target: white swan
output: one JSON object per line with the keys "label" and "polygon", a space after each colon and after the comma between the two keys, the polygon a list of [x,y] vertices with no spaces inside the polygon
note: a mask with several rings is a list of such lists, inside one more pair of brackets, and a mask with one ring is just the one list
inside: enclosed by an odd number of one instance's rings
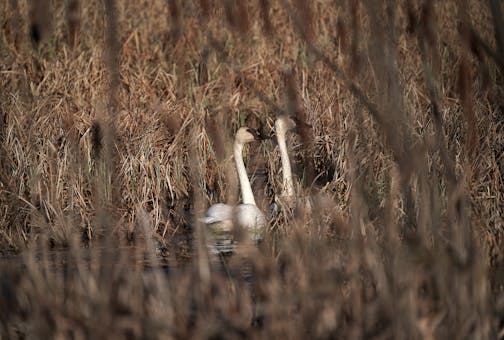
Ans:
{"label": "white swan", "polygon": [[285,115],[280,115],[275,122],[275,132],[280,153],[282,166],[282,190],[279,196],[281,202],[278,202],[289,208],[303,208],[306,212],[311,213],[313,206],[313,197],[296,195],[292,172],[286,141],[286,136],[287,132],[296,128],[296,122],[292,119]]}
{"label": "white swan", "polygon": [[252,237],[256,240],[260,238],[260,231],[265,224],[266,220],[261,210],[257,207],[248,176],[245,167],[242,154],[243,148],[246,143],[262,139],[258,131],[246,127],[242,127],[236,132],[233,149],[233,154],[238,174],[243,203],[236,206],[220,203],[215,204],[209,207],[201,221],[211,226],[215,229],[224,232],[229,232],[234,225],[244,228],[250,232]]}
{"label": "white swan", "polygon": [[312,214],[315,202],[320,210],[319,212],[333,210],[333,212],[338,212],[338,209],[334,210],[334,201],[328,195],[323,193],[324,188],[320,188],[321,191],[313,195],[296,195],[296,194],[292,172],[286,141],[286,136],[287,132],[296,128],[296,122],[292,119],[285,115],[282,115],[277,118],[275,122],[275,132],[280,153],[282,166],[282,188],[280,196],[279,194],[280,201],[279,203],[283,204],[288,208],[302,209],[305,213]]}

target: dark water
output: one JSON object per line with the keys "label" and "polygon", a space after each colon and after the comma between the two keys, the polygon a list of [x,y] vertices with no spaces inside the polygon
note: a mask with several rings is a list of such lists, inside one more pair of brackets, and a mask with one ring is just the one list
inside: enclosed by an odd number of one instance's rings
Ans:
{"label": "dark water", "polygon": [[[142,271],[144,273],[161,273],[168,278],[172,275],[176,275],[189,271],[195,264],[195,251],[181,255],[169,252],[171,248],[157,244],[154,249],[148,249],[143,241],[135,244],[116,246],[92,245],[79,247],[75,249],[65,248],[39,248],[27,250],[21,253],[5,252],[0,254],[0,273],[32,270],[67,275],[77,271],[96,272],[101,268],[101,270],[114,270],[121,269]],[[229,279],[244,281],[248,283],[254,282],[250,265],[243,261],[236,261],[236,253],[240,246],[226,239],[224,248],[210,239],[207,245],[209,264],[211,272]]]}

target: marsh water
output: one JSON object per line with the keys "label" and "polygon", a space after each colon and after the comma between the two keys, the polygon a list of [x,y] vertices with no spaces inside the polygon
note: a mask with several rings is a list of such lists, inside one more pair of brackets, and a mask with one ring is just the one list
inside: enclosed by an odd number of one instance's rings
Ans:
{"label": "marsh water", "polygon": [[[47,247],[41,246],[21,252],[6,251],[0,254],[0,273],[23,271],[36,268],[40,272],[65,275],[73,273],[107,271],[111,273],[120,269],[146,273],[160,273],[169,278],[191,269],[195,264],[196,252],[195,248],[196,242],[188,243],[171,248],[156,242],[150,243],[151,249],[145,240],[138,240],[130,244],[122,245],[113,244],[105,245],[101,242],[96,244],[90,243],[86,245],[72,248],[68,247]],[[210,240],[206,245],[209,269],[217,275],[223,275],[226,279],[252,281],[250,266],[241,258],[235,254],[241,246],[229,240],[219,239],[221,240]]]}

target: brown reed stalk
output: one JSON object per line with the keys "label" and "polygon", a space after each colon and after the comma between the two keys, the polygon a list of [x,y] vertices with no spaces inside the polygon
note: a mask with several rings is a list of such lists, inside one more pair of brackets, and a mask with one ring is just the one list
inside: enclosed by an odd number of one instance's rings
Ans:
{"label": "brown reed stalk", "polygon": [[36,46],[45,39],[46,39],[51,32],[52,28],[51,11],[50,2],[47,0],[34,0],[30,2],[30,35],[33,43]]}
{"label": "brown reed stalk", "polygon": [[66,9],[67,33],[67,40],[68,44],[72,47],[76,46],[78,42],[78,37],[80,29],[80,5],[78,0],[70,0],[67,2]]}
{"label": "brown reed stalk", "polygon": [[101,125],[99,121],[94,121],[92,125],[90,130],[91,136],[91,153],[92,159],[97,160],[101,158],[102,149],[103,147],[103,134]]}
{"label": "brown reed stalk", "polygon": [[202,10],[203,18],[205,18],[207,20],[210,18],[212,9],[212,0],[200,0],[199,2]]}
{"label": "brown reed stalk", "polygon": [[470,27],[471,41],[474,50],[477,46],[477,48],[481,48],[484,53],[491,58],[498,67],[502,76],[504,73],[504,59],[499,56],[498,52],[493,49],[480,35],[475,29],[474,27]]}
{"label": "brown reed stalk", "polygon": [[208,254],[206,247],[207,242],[204,231],[205,225],[199,219],[198,215],[204,208],[203,200],[199,186],[201,175],[199,171],[199,155],[198,140],[199,130],[196,124],[197,120],[195,118],[190,135],[191,137],[189,150],[189,174],[193,180],[191,182],[193,197],[194,208],[197,213],[193,217],[192,223],[195,233],[195,251],[196,261],[194,261],[194,276],[198,284],[195,293],[195,297],[198,308],[201,312],[207,312],[209,307],[208,302],[210,291],[211,275]]}
{"label": "brown reed stalk", "polygon": [[7,36],[13,44],[16,49],[19,49],[22,41],[23,41],[23,33],[21,29],[22,21],[19,5],[17,0],[9,0],[8,14],[7,12],[5,17],[8,17],[10,22],[8,23],[6,28],[7,32]]}
{"label": "brown reed stalk", "polygon": [[[436,146],[440,153],[447,188],[448,214],[450,235],[450,239],[454,242],[451,254],[455,262],[460,261],[470,263],[474,252],[471,247],[471,243],[472,236],[470,232],[470,224],[465,207],[465,198],[459,181],[455,172],[455,164],[452,158],[449,154],[446,145],[443,123],[439,107],[439,94],[434,82],[435,80],[432,74],[432,67],[428,59],[428,48],[436,48],[433,46],[428,47],[427,39],[430,29],[426,27],[429,25],[427,18],[423,17],[422,20],[423,26],[418,33],[417,38],[420,49],[425,80],[429,95],[431,107],[431,114],[433,119],[436,136]],[[424,16],[429,11],[424,10],[423,12]]]}
{"label": "brown reed stalk", "polygon": [[461,26],[460,30],[461,59],[458,78],[458,90],[462,105],[463,112],[466,123],[466,132],[465,139],[466,151],[469,163],[474,158],[474,154],[478,148],[477,122],[472,104],[474,100],[472,93],[472,86],[469,56],[470,42],[469,18],[466,10],[468,5],[466,0],[461,1],[458,8]]}
{"label": "brown reed stalk", "polygon": [[177,0],[167,0],[170,15],[169,20],[169,26],[171,27],[170,34],[170,39],[173,46],[178,42],[182,34],[182,10],[180,2]]}
{"label": "brown reed stalk", "polygon": [[306,184],[310,189],[314,183],[315,176],[314,169],[314,161],[312,156],[313,142],[312,132],[307,123],[307,116],[305,111],[299,101],[295,81],[294,72],[291,70],[285,73],[285,77],[286,95],[288,111],[291,115],[297,119],[299,132],[301,139],[302,147],[302,151],[304,155],[305,163],[305,176]]}
{"label": "brown reed stalk", "polygon": [[[441,58],[439,52],[438,30],[437,25],[437,19],[434,7],[435,3],[431,0],[423,2],[421,9],[421,16],[419,20],[425,41],[428,47],[428,56],[434,84],[440,84]],[[441,89],[437,89],[438,93]]]}
{"label": "brown reed stalk", "polygon": [[[118,95],[120,83],[119,66],[119,46],[117,12],[116,1],[106,0],[104,17],[107,23],[106,33],[105,68],[108,72],[107,85],[108,104],[106,113],[103,113],[103,125],[96,129],[93,140],[93,146],[101,145],[98,141],[101,133],[103,142],[101,158],[98,163],[98,171],[95,178],[98,205],[96,213],[95,222],[98,230],[104,238],[103,247],[99,252],[101,252],[99,272],[99,282],[106,294],[111,295],[114,290],[114,282],[111,277],[109,263],[118,263],[118,253],[114,251],[115,245],[115,240],[112,236],[115,222],[114,216],[120,203],[120,178],[114,174],[118,168],[118,160],[116,144],[116,123],[119,106]],[[106,310],[102,310],[103,325],[111,325],[112,319]]]}
{"label": "brown reed stalk", "polygon": [[[136,213],[137,221],[144,238],[146,247],[145,252],[147,255],[149,262],[153,267],[157,268],[161,267],[160,259],[156,255],[156,245],[152,234],[154,230],[152,226],[152,220],[146,211],[138,206]],[[158,295],[161,300],[156,302],[156,307],[162,310],[166,324],[166,328],[173,328],[174,310],[172,304],[171,298],[166,279],[161,271],[156,271],[154,274],[154,279],[156,290],[158,291]]]}
{"label": "brown reed stalk", "polygon": [[229,0],[223,0],[224,7],[227,21],[230,26],[232,30],[235,30],[241,34],[245,34],[249,31],[250,25],[249,21],[248,6],[246,2],[237,2]]}
{"label": "brown reed stalk", "polygon": [[120,50],[118,34],[118,20],[117,18],[118,12],[116,4],[114,0],[107,0],[105,3],[105,17],[107,22],[106,37],[106,57],[105,61],[107,70],[108,70],[109,84],[108,91],[110,112],[109,123],[113,123],[117,114],[118,104],[118,93],[120,84],[119,61],[119,54]]}
{"label": "brown reed stalk", "polygon": [[238,28],[241,33],[244,34],[248,33],[250,29],[250,21],[249,14],[248,3],[244,1],[238,1],[237,4],[236,16],[238,17],[234,21],[239,23]]}
{"label": "brown reed stalk", "polygon": [[445,140],[443,129],[443,125],[441,113],[439,107],[438,93],[434,81],[431,70],[431,66],[428,59],[427,52],[427,45],[424,36],[424,30],[420,29],[417,33],[417,38],[422,60],[423,70],[430,101],[431,108],[430,113],[433,119],[436,136],[436,144],[439,150],[443,165],[445,177],[447,181],[449,191],[453,190],[453,188],[457,180],[455,172],[455,165],[447,150]]}
{"label": "brown reed stalk", "polygon": [[121,83],[119,69],[119,37],[117,17],[117,9],[115,0],[107,0],[105,3],[105,16],[107,20],[106,41],[106,68],[108,72],[108,108],[105,123],[105,127],[103,135],[103,150],[106,167],[106,181],[110,181],[111,190],[110,203],[114,206],[119,205],[119,191],[120,185],[119,178],[113,174],[117,168],[116,135],[116,121],[119,108],[118,97],[119,88]]}
{"label": "brown reed stalk", "polygon": [[297,14],[299,17],[300,23],[299,27],[301,32],[304,40],[309,43],[312,43],[314,38],[314,29],[313,10],[310,2],[301,0],[297,0],[295,3]]}
{"label": "brown reed stalk", "polygon": [[209,111],[210,115],[207,119],[207,124],[208,128],[206,130],[216,154],[217,159],[217,163],[220,169],[224,165],[224,177],[226,180],[225,186],[221,187],[225,190],[225,201],[229,204],[234,204],[238,201],[237,192],[238,185],[236,172],[234,162],[226,162],[226,160],[233,151],[225,145],[232,145],[234,139],[225,134],[222,133],[222,127],[227,125],[225,117],[228,115],[223,110],[219,110],[219,112],[215,112]]}
{"label": "brown reed stalk", "polygon": [[359,16],[359,2],[349,0],[348,3],[350,8],[351,16],[350,26],[351,30],[351,37],[350,58],[351,62],[350,71],[350,77],[357,74],[360,68],[361,60],[358,45],[359,47],[360,34],[361,30]]}
{"label": "brown reed stalk", "polygon": [[501,3],[496,0],[488,0],[493,23],[495,38],[497,46],[497,53],[502,61],[504,57],[504,23],[502,13]]}
{"label": "brown reed stalk", "polygon": [[[4,145],[6,140],[6,136],[8,125],[8,117],[7,112],[5,112],[3,107],[0,106],[0,146]],[[5,173],[4,172],[6,168],[8,159],[7,158],[6,150],[2,147],[0,147],[0,169],[2,169],[1,173]]]}
{"label": "brown reed stalk", "polygon": [[259,0],[260,6],[260,13],[262,20],[263,25],[263,29],[267,36],[270,36],[273,32],[273,27],[270,19],[270,15],[269,13],[271,5],[269,0]]}

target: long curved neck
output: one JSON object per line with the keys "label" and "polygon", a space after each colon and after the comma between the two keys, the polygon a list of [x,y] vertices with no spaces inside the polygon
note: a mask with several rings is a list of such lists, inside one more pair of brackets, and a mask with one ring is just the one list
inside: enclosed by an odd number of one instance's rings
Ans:
{"label": "long curved neck", "polygon": [[236,142],[234,144],[234,148],[233,152],[239,179],[242,197],[243,204],[251,204],[256,205],[256,204],[250,183],[247,174],[243,160],[242,152],[243,148],[243,144]]}
{"label": "long curved neck", "polygon": [[282,175],[283,179],[282,186],[282,196],[285,198],[290,198],[294,197],[294,187],[290,162],[287,148],[286,143],[286,138],[285,134],[277,134],[277,139],[280,151],[282,167]]}

